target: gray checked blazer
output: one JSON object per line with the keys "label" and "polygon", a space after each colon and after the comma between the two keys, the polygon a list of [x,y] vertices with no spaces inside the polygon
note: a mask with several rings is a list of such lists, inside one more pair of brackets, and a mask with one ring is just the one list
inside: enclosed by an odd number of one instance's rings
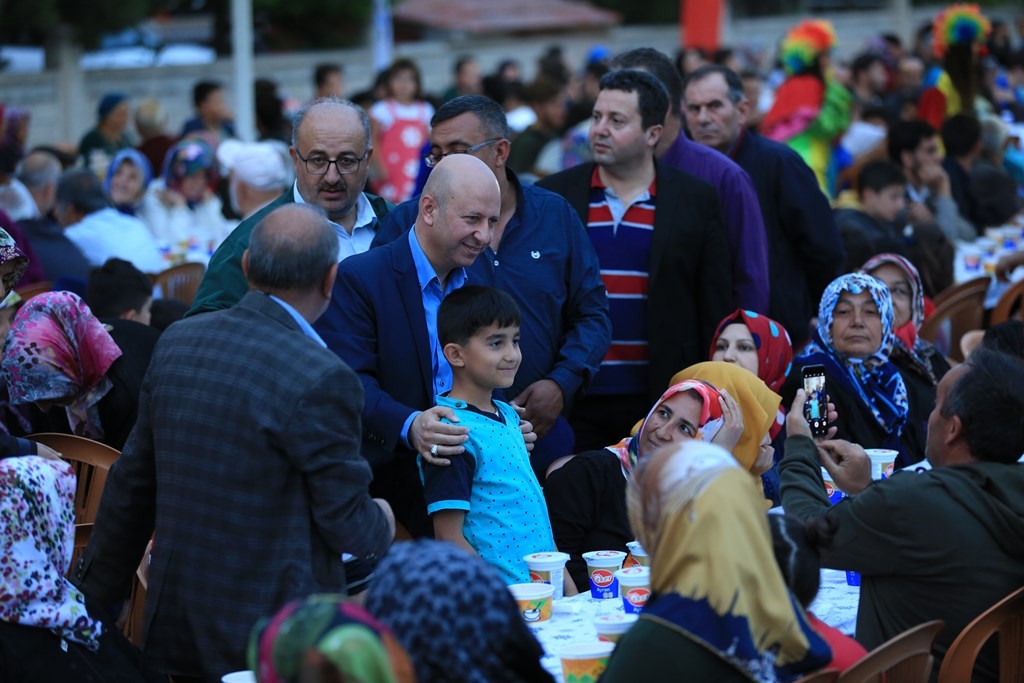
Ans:
{"label": "gray checked blazer", "polygon": [[224,673],[245,668],[245,652],[250,632],[257,619],[271,615],[289,600],[314,593],[345,591],[341,553],[350,552],[372,565],[386,552],[390,539],[384,515],[367,493],[372,471],[360,454],[363,390],[359,379],[337,356],[304,335],[289,313],[263,293],[250,292],[234,307],[177,322],[161,336],[143,385],[137,422],[121,457],[110,470],[91,542],[75,570],[75,580],[88,597],[111,605],[124,598],[147,541],[156,532],[145,612],[145,655],[158,672],[218,681]]}

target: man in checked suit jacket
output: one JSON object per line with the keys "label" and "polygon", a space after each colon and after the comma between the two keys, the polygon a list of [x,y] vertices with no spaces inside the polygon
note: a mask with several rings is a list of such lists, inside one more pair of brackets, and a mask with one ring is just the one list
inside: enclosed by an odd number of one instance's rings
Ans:
{"label": "man in checked suit jacket", "polygon": [[328,305],[337,268],[338,238],[318,208],[294,204],[276,209],[256,226],[242,261],[251,289],[235,307],[175,323],[160,339],[142,390],[137,423],[119,460],[111,467],[92,538],[74,576],[89,599],[111,606],[122,600],[148,539],[155,533],[145,613],[145,654],[155,670],[181,680],[219,681],[223,673],[246,668],[245,649],[254,623],[293,599],[319,592],[342,592],[347,588],[341,553],[351,553],[372,566],[387,551],[395,529],[389,506],[369,497],[370,467],[360,455],[363,392],[357,375],[325,347],[310,325]]}

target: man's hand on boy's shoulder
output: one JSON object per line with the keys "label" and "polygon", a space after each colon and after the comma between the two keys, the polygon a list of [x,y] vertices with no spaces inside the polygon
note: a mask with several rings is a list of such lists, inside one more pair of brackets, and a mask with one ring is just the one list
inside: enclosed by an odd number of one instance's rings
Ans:
{"label": "man's hand on boy's shoulder", "polygon": [[520,430],[523,436],[528,453],[534,449],[534,445],[538,438],[532,423],[526,417],[526,412],[524,408],[514,403],[510,404],[520,417]]}
{"label": "man's hand on boy's shoulder", "polygon": [[425,462],[433,465],[446,466],[452,463],[444,456],[461,455],[466,450],[462,445],[468,440],[469,428],[443,422],[442,419],[446,419],[450,422],[459,422],[458,417],[450,407],[436,406],[419,413],[409,427],[408,439],[413,449],[423,457]]}

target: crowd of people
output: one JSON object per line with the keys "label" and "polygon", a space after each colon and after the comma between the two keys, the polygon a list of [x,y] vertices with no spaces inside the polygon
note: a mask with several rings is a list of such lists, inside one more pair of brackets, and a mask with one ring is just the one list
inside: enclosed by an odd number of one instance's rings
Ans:
{"label": "crowd of people", "polygon": [[[568,553],[564,591],[571,597],[590,583],[583,554],[640,542],[650,557],[652,597],[611,658],[602,680],[788,681],[824,667],[845,669],[889,638],[931,619],[945,621],[933,649],[938,662],[966,623],[1024,583],[1024,427],[1024,323],[1018,318],[988,329],[963,363],[955,364],[919,333],[937,294],[953,283],[954,245],[1003,224],[1024,227],[1024,150],[1010,127],[1024,118],[1024,26],[990,21],[973,5],[953,5],[918,32],[913,49],[884,34],[846,64],[833,59],[837,35],[827,20],[803,20],[782,38],[773,69],[741,50],[683,50],[676,60],[652,48],[594,49],[578,71],[553,47],[525,85],[513,60],[485,77],[471,55],[456,59],[452,86],[439,98],[423,92],[417,63],[398,59],[369,90],[346,99],[341,66],[318,65],[313,99],[291,107],[270,80],[256,83],[260,142],[238,141],[220,83],[200,82],[194,89],[195,114],[174,137],[158,102],[133,103],[117,92],[100,99],[96,123],[73,153],[56,145],[25,150],[30,112],[8,106],[0,118],[0,332],[4,333],[0,408],[0,681],[217,681],[228,672],[251,668],[262,683],[307,680],[549,682],[540,647],[504,587],[531,580],[523,555],[557,551]],[[50,431],[84,436],[122,451],[108,475],[89,545],[71,568],[75,476],[59,454],[25,436]],[[861,572],[855,640],[810,613],[821,566]],[[155,295],[150,276],[185,258],[209,262],[192,306]],[[139,559],[149,572],[141,654],[119,632]],[[866,448],[894,450],[896,474],[874,481]],[[994,651],[980,656],[976,680],[997,680]],[[830,505],[821,468],[847,497]],[[22,298],[17,290],[44,281],[51,291]],[[805,369],[825,377],[806,393]]]}

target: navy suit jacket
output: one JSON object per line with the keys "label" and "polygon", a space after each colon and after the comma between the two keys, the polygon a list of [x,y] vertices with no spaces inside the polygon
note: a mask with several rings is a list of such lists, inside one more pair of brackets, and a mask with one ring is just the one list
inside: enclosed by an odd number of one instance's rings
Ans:
{"label": "navy suit jacket", "polygon": [[408,239],[400,238],[381,247],[348,258],[340,264],[331,303],[315,327],[328,346],[357,373],[363,384],[365,399],[362,417],[363,431],[362,453],[375,472],[370,492],[391,502],[396,518],[415,536],[431,535],[415,454],[401,439],[401,430],[411,413],[434,406],[432,361],[422,297]]}

